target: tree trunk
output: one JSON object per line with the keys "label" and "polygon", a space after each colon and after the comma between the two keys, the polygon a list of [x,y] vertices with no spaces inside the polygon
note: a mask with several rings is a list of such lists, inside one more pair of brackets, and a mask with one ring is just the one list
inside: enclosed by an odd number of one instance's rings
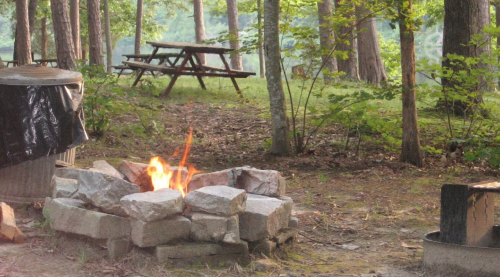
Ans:
{"label": "tree trunk", "polygon": [[324,80],[331,83],[334,79],[331,74],[337,71],[337,62],[332,52],[335,46],[334,30],[332,24],[333,12],[332,4],[331,0],[322,0],[317,3],[318,8],[319,28],[320,41],[321,55],[323,67],[323,72]]}
{"label": "tree trunk", "polygon": [[[230,47],[236,50],[240,49],[239,35],[238,28],[238,10],[236,0],[226,0],[227,4],[228,22],[229,31],[230,39]],[[241,53],[236,52],[231,54],[230,58],[231,60],[231,65],[232,69],[239,70],[243,70]]]}
{"label": "tree trunk", "polygon": [[258,32],[258,48],[259,60],[260,78],[265,78],[265,61],[263,47],[263,43],[264,43],[263,39],[263,35],[262,28],[263,28],[262,21],[262,6],[261,1],[263,0],[257,0],[257,12]]}
{"label": "tree trunk", "polygon": [[416,70],[415,49],[413,27],[413,22],[405,16],[412,13],[412,0],[408,0],[398,8],[398,12],[400,32],[401,54],[402,80],[402,110],[403,132],[401,156],[401,161],[409,163],[419,167],[423,167],[423,162],[420,149],[420,142],[416,104],[416,97],[415,80]]}
{"label": "tree trunk", "polygon": [[89,65],[103,66],[104,64],[102,57],[103,56],[102,41],[101,32],[100,9],[100,0],[88,0],[87,3],[88,23],[89,45]]}
{"label": "tree trunk", "polygon": [[[134,54],[138,55],[139,54],[141,53],[141,38],[142,30],[143,10],[143,0],[137,0],[137,4],[136,21],[136,26],[135,43]],[[135,59],[138,60],[140,59]]]}
{"label": "tree trunk", "polygon": [[[193,0],[194,10],[195,32],[196,39],[196,43],[200,43],[205,40],[205,28],[204,24],[203,5],[203,1],[201,0]],[[206,55],[202,53],[197,54],[202,64],[206,64]]]}
{"label": "tree trunk", "polygon": [[378,84],[387,81],[387,77],[380,53],[380,48],[374,15],[362,5],[363,6],[356,7],[356,16],[359,22],[357,26],[358,34],[358,44],[359,74],[361,79],[373,84]]}
{"label": "tree trunk", "polygon": [[47,44],[48,38],[47,31],[47,27],[46,22],[47,24],[47,19],[46,17],[41,19],[41,55],[42,59],[47,59]]}
{"label": "tree trunk", "polygon": [[[479,57],[481,54],[490,52],[490,44],[486,38],[478,45],[471,44],[470,41],[475,35],[480,34],[482,29],[490,22],[489,4],[489,0],[444,0],[444,6],[445,10],[443,40],[443,58],[450,54],[456,54],[465,57]],[[481,94],[474,98],[467,101],[453,100],[447,103],[442,100],[438,101],[438,107],[449,106],[445,108],[451,108],[455,114],[462,115],[470,113],[472,108],[478,103],[483,102]],[[465,64],[456,63],[456,60],[454,64],[448,59],[444,59],[441,66],[452,69],[455,73],[461,70],[471,71]],[[442,78],[442,84],[445,91],[461,85],[450,78]],[[487,88],[488,84],[487,80],[481,78],[476,87],[470,89],[470,92],[483,91]],[[480,63],[475,68],[484,68],[487,66]]]}
{"label": "tree trunk", "polygon": [[348,59],[337,58],[338,71],[346,73],[344,78],[354,81],[359,81],[357,54],[356,50],[357,48],[357,43],[354,32],[355,28],[354,6],[351,0],[335,0],[336,12],[340,12],[347,20],[349,22],[345,25],[341,26],[337,32],[337,39],[339,42],[337,46],[337,50],[349,53],[348,54]]}
{"label": "tree trunk", "polygon": [[103,0],[104,2],[104,10],[105,30],[106,44],[107,70],[109,74],[113,73],[112,60],[112,49],[111,32],[109,10],[108,0]]}
{"label": "tree trunk", "polygon": [[29,0],[28,8],[29,24],[29,28],[30,38],[33,34],[33,33],[35,25],[36,13],[38,4],[38,0]]}
{"label": "tree trunk", "polygon": [[17,56],[18,66],[32,64],[31,53],[31,43],[29,30],[28,9],[28,0],[16,0],[16,15],[17,23],[16,28]]}
{"label": "tree trunk", "polygon": [[71,22],[72,38],[74,46],[75,58],[78,60],[82,59],[81,45],[80,32],[80,23],[79,4],[79,0],[70,0],[70,16]]}
{"label": "tree trunk", "polygon": [[[498,0],[494,3],[496,14],[495,12],[496,17],[495,18],[496,22],[496,26],[497,28],[500,27],[500,1]],[[498,36],[497,39],[497,49],[500,49],[500,36]],[[497,87],[500,87],[500,76],[497,81]],[[498,64],[500,65],[500,55],[498,58]],[[497,70],[500,70],[500,66],[499,66],[498,65]]]}
{"label": "tree trunk", "polygon": [[68,5],[66,0],[51,0],[51,6],[52,16],[54,31],[54,36],[55,40],[58,63],[58,67],[62,69],[73,70],[76,68],[76,62],[72,37],[71,27],[68,10]]}
{"label": "tree trunk", "polygon": [[281,75],[279,35],[279,22],[280,0],[264,0],[264,20],[266,23],[264,26],[264,42],[267,85],[270,101],[270,107],[272,126],[272,143],[270,153],[278,155],[290,155],[290,149],[289,128],[285,100]]}

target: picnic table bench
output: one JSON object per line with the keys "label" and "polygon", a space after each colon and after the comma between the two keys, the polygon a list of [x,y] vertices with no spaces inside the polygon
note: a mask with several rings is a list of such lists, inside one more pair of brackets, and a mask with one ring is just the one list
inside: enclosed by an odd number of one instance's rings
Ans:
{"label": "picnic table bench", "polygon": [[57,61],[59,60],[55,59],[36,59],[34,60],[33,60],[36,64],[41,65],[45,65],[50,64],[52,68],[57,66]]}
{"label": "picnic table bench", "polygon": [[[255,75],[255,72],[232,70],[229,66],[224,56],[235,49],[217,46],[189,43],[165,42],[146,42],[153,47],[153,52],[144,62],[134,61],[124,61],[123,63],[138,72],[136,79],[133,84],[134,87],[140,80],[145,71],[161,72],[172,76],[171,80],[165,91],[165,96],[168,96],[178,77],[183,75],[188,76],[196,76],[202,88],[206,89],[202,77],[223,77],[230,78],[237,92],[241,97],[241,92],[236,82],[235,78],[247,78],[248,76]],[[162,63],[157,65],[151,64],[151,61],[157,57],[159,49],[173,49],[179,51],[176,55],[174,62]],[[225,67],[216,67],[202,64],[197,54],[217,54]]]}
{"label": "picnic table bench", "polygon": [[[157,64],[164,64],[165,62],[169,64],[172,64],[171,58],[176,58],[178,54],[172,53],[157,53],[154,58],[159,60]],[[123,54],[122,56],[126,57],[127,59],[126,61],[130,61],[130,59],[138,59],[143,62],[147,60],[151,57],[151,54]],[[133,68],[124,63],[125,61],[124,61],[122,65],[117,65],[112,67],[116,70],[119,70],[118,77],[122,74],[124,70],[130,70],[134,71],[138,69],[137,68]],[[150,71],[153,75],[154,75],[154,71]]]}

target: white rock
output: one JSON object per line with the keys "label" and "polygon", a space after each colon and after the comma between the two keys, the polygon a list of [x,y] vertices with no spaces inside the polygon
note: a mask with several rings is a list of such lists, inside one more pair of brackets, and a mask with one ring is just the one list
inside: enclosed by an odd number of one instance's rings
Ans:
{"label": "white rock", "polygon": [[78,198],[78,192],[77,194],[78,186],[78,180],[58,177],[55,174],[52,178],[51,182],[52,194],[52,198]]}
{"label": "white rock", "polygon": [[105,174],[121,179],[124,179],[124,175],[108,163],[107,161],[103,160],[93,161],[93,169]]}
{"label": "white rock", "polygon": [[154,221],[162,219],[168,216],[174,215],[182,212],[183,208],[183,199],[180,191],[167,188],[154,191],[140,193],[136,193],[125,196],[120,200],[120,204],[127,214],[133,218],[145,221]]}
{"label": "white rock", "polygon": [[100,208],[105,212],[121,216],[126,216],[127,214],[122,208],[120,204],[120,199],[127,195],[140,192],[140,188],[136,185],[120,179],[98,172],[88,171],[80,172],[80,177],[78,183],[78,190],[79,198]]}
{"label": "white rock", "polygon": [[233,215],[241,212],[245,210],[247,195],[245,191],[240,189],[237,189],[225,186],[211,186],[207,187],[204,187],[186,194],[184,201],[188,207],[195,211],[227,216]]}
{"label": "white rock", "polygon": [[142,220],[131,219],[131,226],[132,230],[131,235],[132,242],[139,247],[149,247],[167,243],[173,241],[189,239],[191,227],[191,221],[185,217],[176,215],[171,217],[156,221],[150,222],[140,221]]}
{"label": "white rock", "polygon": [[220,216],[196,212],[187,212],[186,215],[192,222],[191,231],[191,238],[195,241],[218,242],[233,243],[240,243],[239,228],[238,215],[228,216]]}

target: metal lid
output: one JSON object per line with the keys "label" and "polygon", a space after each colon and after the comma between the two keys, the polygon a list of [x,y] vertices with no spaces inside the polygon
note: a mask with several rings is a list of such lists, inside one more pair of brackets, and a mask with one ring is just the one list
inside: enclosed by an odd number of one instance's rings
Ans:
{"label": "metal lid", "polygon": [[80,83],[83,78],[81,73],[73,71],[65,70],[38,65],[28,65],[16,67],[0,69],[0,84],[7,85],[54,85],[71,84]]}

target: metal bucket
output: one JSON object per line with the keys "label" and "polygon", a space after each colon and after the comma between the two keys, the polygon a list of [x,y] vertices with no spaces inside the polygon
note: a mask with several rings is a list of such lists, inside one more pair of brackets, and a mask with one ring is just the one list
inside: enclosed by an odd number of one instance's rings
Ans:
{"label": "metal bucket", "polygon": [[52,176],[54,175],[55,169],[56,155],[49,156],[30,161],[24,162],[20,164],[0,169],[0,201],[10,203],[16,203],[27,204],[42,200],[51,195],[51,187],[50,187]]}

